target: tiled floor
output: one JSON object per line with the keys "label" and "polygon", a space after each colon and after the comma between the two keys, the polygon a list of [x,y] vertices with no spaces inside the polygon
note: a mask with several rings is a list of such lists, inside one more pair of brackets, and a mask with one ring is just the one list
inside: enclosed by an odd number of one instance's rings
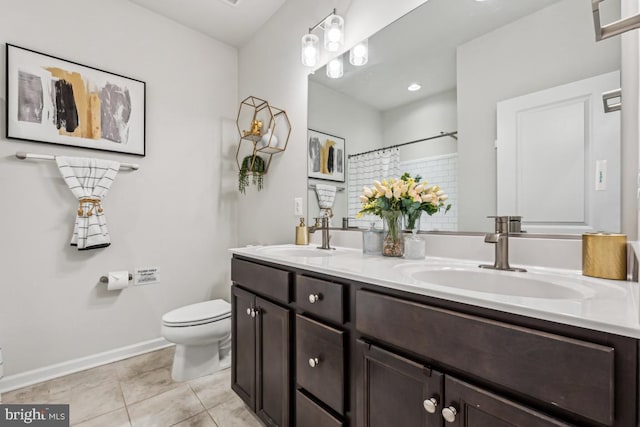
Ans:
{"label": "tiled floor", "polygon": [[170,348],[142,355],[52,380],[7,393],[2,393],[2,403],[70,403],[71,426],[82,427],[261,427],[262,425],[230,388],[230,369],[187,382],[174,382],[171,378],[171,366],[174,348]]}

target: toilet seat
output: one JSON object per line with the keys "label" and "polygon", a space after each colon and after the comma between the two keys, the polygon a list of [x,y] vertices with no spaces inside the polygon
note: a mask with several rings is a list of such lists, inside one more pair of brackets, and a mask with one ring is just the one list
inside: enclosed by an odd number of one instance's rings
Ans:
{"label": "toilet seat", "polygon": [[171,327],[184,327],[201,325],[214,322],[231,317],[231,305],[225,301],[220,299],[216,299],[186,306],[170,311],[162,316],[162,321],[163,325]]}

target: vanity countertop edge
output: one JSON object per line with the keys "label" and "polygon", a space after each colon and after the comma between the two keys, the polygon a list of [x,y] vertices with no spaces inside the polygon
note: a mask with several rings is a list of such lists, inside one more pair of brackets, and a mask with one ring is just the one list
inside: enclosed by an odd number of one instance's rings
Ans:
{"label": "vanity countertop edge", "polygon": [[[545,268],[526,266],[528,273],[495,272],[495,274],[523,274],[529,277],[540,275],[553,276],[593,288],[599,295],[581,299],[569,299],[537,298],[478,292],[418,281],[398,270],[398,266],[442,265],[464,268],[477,267],[478,262],[448,258],[428,257],[423,261],[408,260],[401,258],[363,255],[361,250],[339,247],[337,253],[326,256],[293,256],[286,252],[288,248],[294,249],[297,245],[272,245],[268,246],[251,246],[228,249],[233,255],[307,271],[367,283],[385,288],[471,305],[568,325],[640,339],[640,285],[636,282],[599,279],[583,276],[580,271]],[[285,250],[269,252],[273,248]]]}

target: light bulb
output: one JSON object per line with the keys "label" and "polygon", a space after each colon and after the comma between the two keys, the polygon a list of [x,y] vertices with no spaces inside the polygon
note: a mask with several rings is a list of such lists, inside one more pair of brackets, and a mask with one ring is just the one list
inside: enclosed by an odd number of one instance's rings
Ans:
{"label": "light bulb", "polygon": [[324,24],[325,31],[324,32],[324,47],[329,51],[333,52],[338,51],[341,47],[344,41],[344,19],[338,15],[330,15],[326,20]]}
{"label": "light bulb", "polygon": [[409,85],[407,89],[410,91],[417,91],[421,89],[421,85],[417,83],[411,83],[413,84]]}
{"label": "light bulb", "polygon": [[364,40],[353,47],[350,52],[349,59],[350,63],[355,66],[360,66],[365,65],[368,61],[368,40]]}
{"label": "light bulb", "polygon": [[301,44],[301,58],[302,64],[308,67],[314,67],[318,64],[319,60],[319,37],[313,34],[306,34],[302,37]]}
{"label": "light bulb", "polygon": [[343,76],[343,61],[342,56],[338,56],[340,57],[335,58],[328,63],[326,73],[327,73],[327,77],[335,79]]}

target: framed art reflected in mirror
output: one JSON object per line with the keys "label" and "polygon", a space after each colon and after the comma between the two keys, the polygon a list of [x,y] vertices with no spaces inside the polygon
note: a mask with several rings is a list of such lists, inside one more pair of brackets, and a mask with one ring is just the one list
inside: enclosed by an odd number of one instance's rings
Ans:
{"label": "framed art reflected in mirror", "polygon": [[308,165],[308,178],[327,180],[339,182],[345,182],[345,170],[346,166],[345,159],[345,139],[337,136],[310,129],[308,131],[308,157],[307,161]]}

